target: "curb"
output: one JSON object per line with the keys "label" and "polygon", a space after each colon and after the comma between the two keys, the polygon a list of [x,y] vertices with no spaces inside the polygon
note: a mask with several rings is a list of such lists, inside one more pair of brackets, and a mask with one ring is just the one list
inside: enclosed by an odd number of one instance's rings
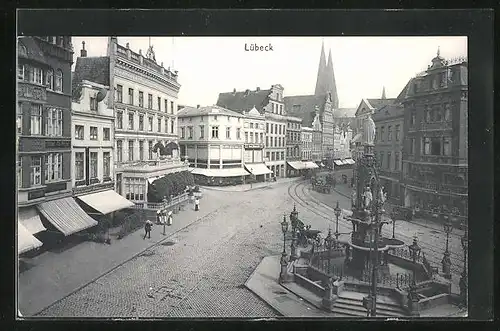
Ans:
{"label": "curb", "polygon": [[[148,250],[156,246],[161,245],[161,243],[170,238],[177,233],[185,229],[198,222],[203,218],[212,214],[218,211],[217,209],[209,213],[198,218],[192,222],[177,230],[169,234],[162,239],[152,245],[147,247],[124,261],[117,264],[101,274],[82,285],[78,287],[54,302],[35,313],[31,315],[32,317],[36,316],[41,313],[58,303],[69,296],[75,293],[89,285],[95,282],[99,279],[105,276],[126,263],[136,258]],[[128,235],[131,235],[141,230],[140,228]]]}

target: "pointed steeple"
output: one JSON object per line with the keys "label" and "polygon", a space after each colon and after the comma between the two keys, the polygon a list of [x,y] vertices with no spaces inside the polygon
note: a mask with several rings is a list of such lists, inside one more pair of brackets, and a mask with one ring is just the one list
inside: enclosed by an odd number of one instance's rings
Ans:
{"label": "pointed steeple", "polygon": [[335,79],[334,72],[332,57],[331,50],[329,50],[329,54],[328,59],[326,71],[326,77],[327,93],[330,93],[332,101],[332,104],[333,108],[338,108],[338,98]]}
{"label": "pointed steeple", "polygon": [[382,95],[381,99],[386,99],[385,85],[383,88]]}
{"label": "pointed steeple", "polygon": [[324,49],[324,42],[322,42],[322,44],[320,58],[318,70],[317,79],[315,90],[315,95],[323,95],[326,93],[325,84],[326,61],[326,59]]}

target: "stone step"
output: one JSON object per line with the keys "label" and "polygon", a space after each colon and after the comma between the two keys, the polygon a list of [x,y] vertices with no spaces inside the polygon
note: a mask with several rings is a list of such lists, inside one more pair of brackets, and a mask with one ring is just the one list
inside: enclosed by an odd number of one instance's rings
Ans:
{"label": "stone step", "polygon": [[[354,311],[350,309],[341,308],[335,307],[333,307],[332,312],[338,317],[368,317],[366,309],[363,312],[359,311]],[[375,317],[384,318],[404,317],[407,315],[388,315],[381,312],[380,313],[377,309],[377,316]]]}
{"label": "stone step", "polygon": [[[367,311],[362,305],[347,303],[338,302],[338,300],[334,303],[333,310],[334,312],[338,310],[343,312],[348,311],[353,314],[357,314],[357,316],[366,316]],[[401,309],[398,311],[390,309],[386,309],[377,304],[377,315],[387,317],[397,317],[406,316],[405,312]]]}
{"label": "stone step", "polygon": [[[377,301],[377,308],[381,310],[391,312],[400,313],[404,314],[404,310],[399,305],[395,304],[386,303]],[[351,298],[346,298],[341,295],[342,296],[338,297],[335,303],[338,304],[353,306],[358,306],[364,309],[363,305],[362,304],[362,300],[355,299]]]}

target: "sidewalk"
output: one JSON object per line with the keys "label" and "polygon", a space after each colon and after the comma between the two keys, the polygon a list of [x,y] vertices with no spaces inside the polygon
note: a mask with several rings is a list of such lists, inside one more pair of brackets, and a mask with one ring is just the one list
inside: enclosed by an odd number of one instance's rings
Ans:
{"label": "sidewalk", "polygon": [[220,191],[231,192],[245,192],[259,189],[268,187],[272,187],[280,185],[289,183],[304,179],[301,177],[293,177],[291,178],[285,178],[279,179],[275,182],[262,182],[250,184],[245,184],[230,186],[224,186],[220,187],[216,186],[199,186],[204,190]]}
{"label": "sidewalk", "polygon": [[166,228],[166,236],[162,235],[163,227],[159,225],[152,226],[151,239],[143,239],[144,230],[141,228],[120,240],[113,240],[110,245],[88,242],[84,242],[60,253],[46,252],[27,261],[34,266],[20,274],[18,280],[18,309],[25,317],[34,315],[61,299],[72,293],[137,256],[151,247],[167,239],[177,232],[184,229],[193,224],[205,216],[214,212],[222,206],[222,202],[208,192],[204,196],[204,202],[199,212],[194,212],[192,204],[187,204],[184,209],[174,216],[172,226]]}

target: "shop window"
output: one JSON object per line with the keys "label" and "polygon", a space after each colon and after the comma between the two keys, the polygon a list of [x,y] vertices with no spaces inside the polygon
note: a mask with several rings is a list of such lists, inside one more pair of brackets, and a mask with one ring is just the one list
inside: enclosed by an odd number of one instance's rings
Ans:
{"label": "shop window", "polygon": [[82,152],[75,152],[75,179],[78,180],[83,180],[84,178],[84,153]]}

